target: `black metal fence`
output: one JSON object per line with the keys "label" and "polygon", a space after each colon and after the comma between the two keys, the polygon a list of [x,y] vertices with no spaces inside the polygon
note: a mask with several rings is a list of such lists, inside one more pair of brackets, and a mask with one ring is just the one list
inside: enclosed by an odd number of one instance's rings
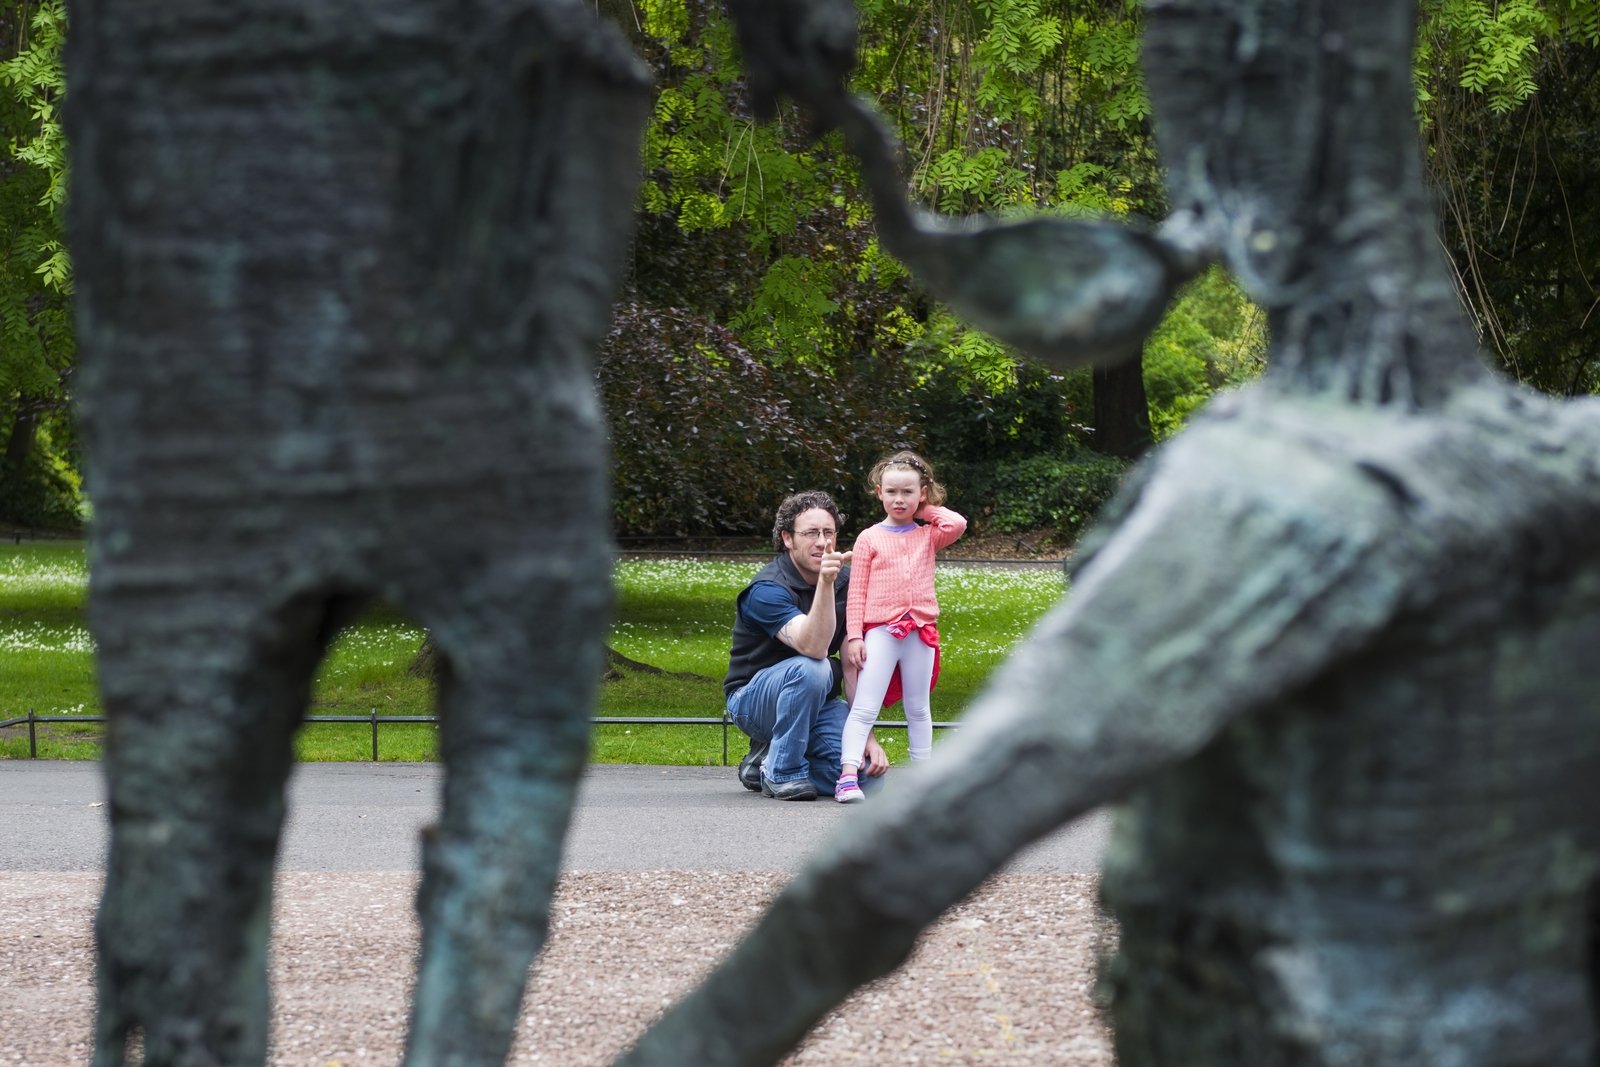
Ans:
{"label": "black metal fence", "polygon": [[[729,765],[729,728],[732,724],[727,714],[714,717],[603,716],[591,718],[594,725],[721,726],[722,765]],[[379,762],[379,725],[395,723],[438,723],[438,716],[380,716],[374,707],[367,715],[308,715],[301,720],[307,723],[360,723],[369,725],[371,733],[371,762]],[[72,724],[102,724],[107,721],[104,715],[70,715],[40,716],[31,707],[25,716],[0,719],[0,729],[26,724],[28,728],[29,758],[37,758],[37,728],[39,724],[57,723]],[[878,727],[905,728],[905,720],[881,720],[874,724]],[[954,728],[959,723],[934,721],[934,728]]]}

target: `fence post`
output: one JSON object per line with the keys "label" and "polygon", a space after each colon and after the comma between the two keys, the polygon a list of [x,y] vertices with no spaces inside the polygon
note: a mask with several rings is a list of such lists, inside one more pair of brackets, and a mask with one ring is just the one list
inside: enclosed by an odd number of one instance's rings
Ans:
{"label": "fence post", "polygon": [[722,715],[722,763],[724,767],[728,766],[728,733],[729,717],[725,708]]}
{"label": "fence post", "polygon": [[370,708],[371,724],[371,740],[372,762],[377,763],[379,758],[378,741],[378,725],[376,711],[376,707]]}
{"label": "fence post", "polygon": [[37,758],[36,723],[36,717],[34,707],[29,707],[28,711],[29,733],[29,753],[30,759]]}

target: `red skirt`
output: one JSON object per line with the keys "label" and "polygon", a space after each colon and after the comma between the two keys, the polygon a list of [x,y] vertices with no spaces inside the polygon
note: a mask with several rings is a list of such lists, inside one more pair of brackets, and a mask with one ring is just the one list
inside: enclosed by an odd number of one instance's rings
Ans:
{"label": "red skirt", "polygon": [[[868,624],[863,631],[886,625],[892,636],[902,639],[912,632],[916,632],[924,644],[934,649],[934,661],[930,686],[930,692],[936,685],[940,671],[941,657],[938,630],[933,622],[917,627],[908,610],[901,618],[891,623]],[[903,691],[900,669],[897,664],[888,685],[882,707],[886,709],[902,699]]]}

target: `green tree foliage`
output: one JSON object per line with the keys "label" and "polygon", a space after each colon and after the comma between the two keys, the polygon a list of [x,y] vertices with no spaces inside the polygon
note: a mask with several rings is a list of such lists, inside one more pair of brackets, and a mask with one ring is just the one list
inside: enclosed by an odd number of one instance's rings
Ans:
{"label": "green tree foliage", "polygon": [[[762,364],[774,369],[803,365],[835,388],[846,379],[870,429],[884,411],[918,426],[937,459],[958,463],[1018,454],[1027,447],[1080,450],[1088,440],[1088,375],[1066,379],[1030,370],[1009,350],[928,302],[874,239],[851,159],[832,138],[813,143],[800,115],[760,124],[749,115],[732,34],[717,5],[699,0],[645,0],[628,14],[638,47],[654,67],[661,92],[644,148],[644,185],[629,297],[643,308],[675,308],[726,329]],[[1121,1],[1081,4],[1010,0],[869,0],[861,5],[861,48],[855,88],[877,100],[908,146],[908,190],[928,206],[952,213],[1050,211],[1081,215],[1160,214],[1159,170],[1145,125],[1149,110],[1139,70],[1137,9]],[[627,420],[614,420],[618,456],[636,451]],[[643,359],[660,350],[643,339],[616,339]],[[1204,388],[1205,371],[1198,369],[1184,396]],[[973,433],[946,433],[951,424],[974,426]],[[901,442],[876,431],[880,449]]]}
{"label": "green tree foliage", "polygon": [[1554,51],[1564,44],[1600,45],[1600,3],[1595,0],[1423,0],[1415,69],[1419,103],[1423,105],[1425,120],[1435,118],[1428,105],[1463,91],[1481,96],[1493,114],[1504,114],[1519,108],[1537,92]]}
{"label": "green tree foliage", "polygon": [[1159,176],[1145,124],[1150,110],[1138,61],[1137,7],[1123,2],[1071,3],[1019,0],[867,0],[861,4],[862,48],[856,88],[873,96],[897,125],[911,155],[912,186],[925,202],[946,212],[1003,211],[1009,208],[1157,212],[1161,203]]}
{"label": "green tree foliage", "polygon": [[1455,264],[1460,287],[1485,344],[1515,378],[1547,391],[1567,395],[1600,392],[1600,235],[1600,202],[1586,192],[1595,186],[1600,153],[1600,0],[1516,0],[1494,4],[1478,0],[1433,0],[1427,4],[1418,50],[1417,77],[1430,168],[1444,214],[1443,238]]}
{"label": "green tree foliage", "polygon": [[950,464],[940,472],[951,484],[951,504],[966,515],[984,532],[1019,533],[1053,529],[1063,539],[1073,539],[1112,496],[1128,469],[1128,461],[1086,450],[1060,454],[1045,453],[1019,458]]}
{"label": "green tree foliage", "polygon": [[[876,451],[905,443],[928,448],[949,470],[1021,463],[1038,454],[1069,464],[1097,445],[1090,372],[1050,375],[931,304],[875,241],[851,159],[832,138],[813,143],[801,115],[758,124],[749,113],[732,33],[716,0],[598,0],[654,67],[660,94],[644,143],[638,235],[625,300],[608,348],[638,365],[603,358],[601,376],[616,432],[619,528],[626,532],[745,530],[787,488],[810,483],[854,495]],[[1581,194],[1599,157],[1600,0],[1424,0],[1415,79],[1452,255],[1485,339],[1517,377],[1555,392],[1600,389],[1594,343],[1600,203]],[[1165,212],[1138,55],[1140,16],[1134,0],[860,0],[861,46],[855,88],[875,99],[907,145],[908,192],[941,211],[1156,218]],[[60,238],[67,163],[58,121],[64,0],[12,0],[1,8],[0,106],[8,139],[0,163],[0,512],[13,522],[71,522],[79,501],[67,404],[73,353],[70,317],[71,268]],[[1219,273],[1189,287],[1144,350],[1142,380],[1154,437],[1168,436],[1211,394],[1258,372],[1266,349],[1262,318]],[[628,401],[686,405],[673,424],[705,435],[680,470],[659,453],[662,425],[626,415]],[[745,402],[767,412],[782,455],[746,445],[738,423]],[[770,485],[729,489],[716,484],[730,469],[772,471]],[[648,471],[675,471],[656,504],[645,488]]]}
{"label": "green tree foliage", "polygon": [[0,127],[6,131],[5,151],[0,156],[0,443],[0,520],[46,526],[71,525],[78,520],[79,496],[67,388],[74,357],[70,310],[71,266],[61,235],[67,183],[66,149],[59,122],[59,107],[64,91],[61,56],[66,27],[64,0],[20,0],[0,7],[0,31],[7,47],[0,65]]}
{"label": "green tree foliage", "polygon": [[1267,340],[1264,314],[1249,302],[1220,268],[1213,268],[1189,285],[1145,346],[1143,363],[1144,379],[1149,400],[1152,433],[1158,442],[1180,430],[1186,418],[1220,390],[1237,386],[1258,376],[1266,366]]}

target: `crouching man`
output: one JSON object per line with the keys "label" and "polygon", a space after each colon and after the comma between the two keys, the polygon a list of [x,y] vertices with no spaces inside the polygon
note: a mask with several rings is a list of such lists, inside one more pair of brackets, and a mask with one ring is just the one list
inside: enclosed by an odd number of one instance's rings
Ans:
{"label": "crouching man", "polygon": [[[750,750],[738,767],[739,780],[747,788],[780,800],[809,800],[833,793],[840,769],[841,735],[855,678],[845,672],[838,655],[844,634],[850,554],[836,551],[840,514],[829,494],[815,490],[792,495],[779,506],[773,528],[774,557],[738,595],[728,673],[724,684],[728,716],[750,739]],[[868,736],[862,773],[871,777],[882,776],[889,764],[875,736]]]}

